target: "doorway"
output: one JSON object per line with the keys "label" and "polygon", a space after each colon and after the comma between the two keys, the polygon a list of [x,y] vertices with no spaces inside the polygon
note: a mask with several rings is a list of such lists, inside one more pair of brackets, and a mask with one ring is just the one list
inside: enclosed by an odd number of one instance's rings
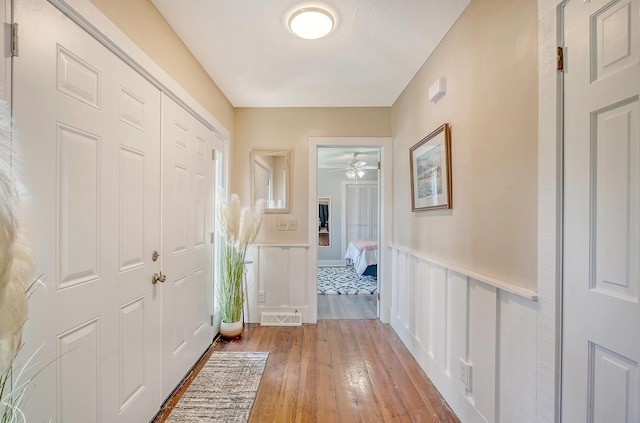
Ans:
{"label": "doorway", "polygon": [[[390,268],[383,246],[390,237],[390,227],[384,224],[384,216],[391,215],[390,201],[384,201],[384,193],[390,193],[391,181],[391,138],[355,138],[310,138],[309,219],[319,225],[310,225],[310,250],[309,255],[310,305],[315,305],[317,318],[378,318],[388,322],[388,307],[384,290],[386,273]],[[345,259],[348,248],[354,242],[355,252],[351,262]],[[359,250],[362,256],[370,259],[355,263]],[[372,242],[369,246],[361,245],[363,241]]]}
{"label": "doorway", "polygon": [[377,319],[377,305],[378,283],[377,277],[379,210],[379,189],[378,178],[379,148],[356,147],[319,147],[318,152],[318,216],[318,319]]}

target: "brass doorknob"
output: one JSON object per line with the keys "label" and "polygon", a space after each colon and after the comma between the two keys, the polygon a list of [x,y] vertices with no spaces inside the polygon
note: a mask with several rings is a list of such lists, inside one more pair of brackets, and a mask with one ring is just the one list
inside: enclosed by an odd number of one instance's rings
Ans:
{"label": "brass doorknob", "polygon": [[158,282],[160,282],[162,283],[166,281],[166,275],[162,273],[162,271],[159,272],[161,273],[154,273],[152,276],[152,283],[155,284]]}

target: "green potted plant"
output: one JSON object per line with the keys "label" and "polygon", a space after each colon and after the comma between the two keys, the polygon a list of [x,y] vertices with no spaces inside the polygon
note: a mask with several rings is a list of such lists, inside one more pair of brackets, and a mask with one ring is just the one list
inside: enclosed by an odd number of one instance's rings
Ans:
{"label": "green potted plant", "polygon": [[241,206],[240,200],[237,194],[232,194],[230,201],[220,200],[218,204],[217,215],[217,226],[224,241],[221,246],[220,265],[220,275],[217,287],[218,299],[221,316],[221,323],[220,332],[223,337],[233,338],[241,334],[243,329],[242,314],[244,304],[245,294],[243,283],[245,255],[248,247],[254,240],[259,230],[265,210],[266,202],[262,199],[257,201],[253,209]]}

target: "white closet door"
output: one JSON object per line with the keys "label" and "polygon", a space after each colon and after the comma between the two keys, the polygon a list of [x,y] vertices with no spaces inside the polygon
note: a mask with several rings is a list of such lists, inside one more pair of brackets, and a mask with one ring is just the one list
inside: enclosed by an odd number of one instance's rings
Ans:
{"label": "white closet door", "polygon": [[603,422],[639,423],[640,416],[640,256],[640,0],[592,0],[588,2],[573,0],[565,6],[565,41],[567,52],[567,69],[565,74],[564,229],[564,280],[562,402],[562,421],[567,422]]}
{"label": "white closet door", "polygon": [[343,184],[343,210],[344,221],[343,235],[344,233],[343,246],[345,251],[350,242],[355,239],[378,239],[378,184],[375,182],[363,181],[356,183],[352,183],[348,182]]}
{"label": "white closet door", "polygon": [[30,300],[30,316],[25,328],[25,350],[19,362],[44,342],[44,348],[39,355],[40,367],[52,362],[35,380],[36,388],[26,402],[27,421],[87,422],[144,422],[152,418],[160,404],[160,290],[151,283],[151,274],[160,271],[159,262],[152,261],[152,252],[160,249],[160,92],[44,0],[17,0],[15,17],[20,29],[20,56],[14,59],[14,111],[17,149],[20,159],[19,172],[32,198],[31,236],[39,270],[45,275],[46,289],[39,289]]}
{"label": "white closet door", "polygon": [[210,344],[213,338],[213,329],[211,321],[213,295],[211,291],[212,281],[211,227],[212,219],[212,182],[214,162],[212,158],[213,132],[168,97],[163,96],[162,105],[163,168],[162,265],[167,278],[163,285],[162,299],[163,345],[163,397],[169,395],[176,385]]}

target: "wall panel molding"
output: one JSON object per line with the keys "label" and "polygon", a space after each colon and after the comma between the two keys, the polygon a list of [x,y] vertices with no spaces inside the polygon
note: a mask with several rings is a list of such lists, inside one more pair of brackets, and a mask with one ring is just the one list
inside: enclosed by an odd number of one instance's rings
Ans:
{"label": "wall panel molding", "polygon": [[[463,422],[535,422],[536,396],[536,320],[538,305],[534,295],[527,295],[498,287],[493,283],[476,279],[458,267],[449,267],[403,248],[392,246],[392,274],[391,325],[423,369]],[[469,386],[464,382],[460,371],[462,362],[471,364],[471,373]]]}
{"label": "wall panel molding", "polygon": [[[246,278],[247,300],[245,308],[245,321],[249,323],[260,323],[262,313],[301,313],[303,323],[310,323],[315,312],[310,300],[308,273],[309,263],[309,244],[253,244],[248,250],[245,262],[247,269]],[[261,292],[265,300],[261,301]]]}

